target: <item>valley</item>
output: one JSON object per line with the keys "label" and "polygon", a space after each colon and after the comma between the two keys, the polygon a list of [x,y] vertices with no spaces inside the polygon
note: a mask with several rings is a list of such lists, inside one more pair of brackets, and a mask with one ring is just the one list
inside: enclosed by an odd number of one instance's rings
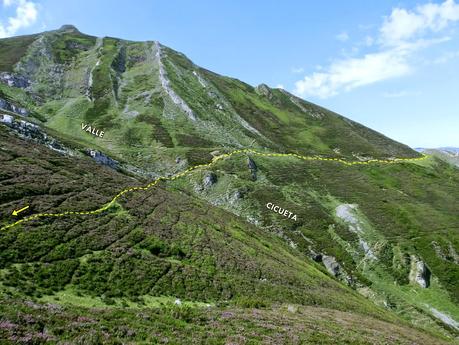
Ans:
{"label": "valley", "polygon": [[69,24],[59,29],[0,40],[0,333],[7,343],[23,342],[29,338],[38,343],[181,343],[190,338],[196,343],[222,344],[283,343],[335,344],[337,337],[348,344],[455,344],[459,335],[459,218],[459,171],[451,154],[414,150],[356,122],[280,89],[262,84],[254,87],[234,78],[222,76],[196,65],[184,55],[156,41],[139,42],[84,34]]}

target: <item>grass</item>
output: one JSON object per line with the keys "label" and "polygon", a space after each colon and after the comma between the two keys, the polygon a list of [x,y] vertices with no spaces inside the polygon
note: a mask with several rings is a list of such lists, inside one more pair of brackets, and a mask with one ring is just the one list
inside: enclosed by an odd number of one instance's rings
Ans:
{"label": "grass", "polygon": [[[290,306],[291,313],[284,304],[274,308],[227,308],[221,307],[199,308],[165,305],[161,307],[139,309],[133,308],[88,308],[50,304],[40,304],[28,301],[8,300],[0,304],[0,309],[4,318],[0,332],[6,343],[13,343],[27,338],[37,342],[55,342],[59,340],[71,342],[95,343],[100,342],[111,344],[131,342],[140,344],[157,343],[225,344],[229,342],[238,343],[256,343],[277,344],[281,341],[287,344],[335,344],[338,336],[342,344],[385,344],[389,343],[408,344],[419,342],[426,344],[449,344],[446,339],[439,339],[401,324],[397,325],[352,313],[346,313],[314,307]],[[39,330],[38,322],[46,322],[46,330]]]}
{"label": "grass", "polygon": [[[338,336],[349,343],[408,342],[419,338],[418,333],[408,328],[398,329],[404,336],[385,331],[378,318],[404,325],[411,321],[442,338],[455,333],[444,329],[429,316],[426,304],[457,317],[459,271],[451,258],[438,256],[434,242],[443,250],[458,248],[456,204],[459,183],[458,170],[432,157],[419,163],[343,167],[332,162],[300,161],[296,159],[252,157],[257,166],[257,179],[253,179],[244,156],[224,160],[209,169],[169,183],[160,183],[154,189],[120,198],[118,206],[96,217],[42,218],[12,229],[0,235],[0,261],[3,301],[14,295],[11,304],[29,314],[34,312],[20,299],[65,304],[67,322],[78,322],[78,316],[95,317],[94,307],[103,310],[99,322],[110,331],[110,341],[126,341],[117,322],[125,322],[138,335],[130,337],[136,341],[152,342],[153,335],[183,339],[193,334],[198,344],[209,333],[216,337],[215,343],[244,342],[235,336],[246,326],[248,343],[266,340],[276,343],[283,337],[293,342],[330,342]],[[36,62],[41,68],[28,72],[36,82],[31,92],[0,86],[1,94],[33,111],[33,116],[44,122],[48,133],[78,150],[89,148],[100,150],[128,167],[135,167],[141,173],[127,175],[96,164],[87,156],[63,157],[31,142],[22,141],[1,127],[0,224],[12,222],[11,210],[28,203],[32,213],[97,209],[121,189],[146,183],[144,176],[157,176],[181,171],[192,165],[211,162],[214,149],[224,153],[243,146],[274,152],[288,152],[355,159],[354,154],[369,157],[413,157],[419,154],[371,130],[320,107],[270,88],[263,92],[244,83],[201,69],[181,54],[162,46],[162,61],[172,88],[195,112],[199,120],[191,122],[167,96],[159,82],[159,68],[151,42],[129,42],[107,37],[99,48],[94,38],[51,33],[36,47],[26,49],[28,39],[0,40],[4,64],[11,64],[19,58]],[[361,237],[371,245],[383,243],[377,252],[379,263],[363,262],[358,236],[334,216],[335,207],[342,203],[356,204],[365,233]],[[59,320],[48,314],[48,307],[39,307],[48,318],[46,323],[55,337],[83,342],[102,342],[106,335],[97,327],[90,333],[63,327]],[[429,289],[421,290],[408,284],[406,258],[414,254],[426,262],[435,279]],[[354,281],[349,287],[331,277],[321,263],[310,260],[311,251],[335,257]],[[13,316],[13,307],[1,302],[9,321],[18,324],[16,335],[0,328],[8,339],[34,330],[21,315]],[[266,209],[266,202],[274,202],[298,215],[296,223]],[[81,121],[106,131],[104,139],[96,138],[81,130]],[[368,317],[381,336],[376,338],[357,325]],[[315,311],[324,317],[321,332],[315,332],[313,319],[306,314]],[[168,305],[175,296],[190,303],[182,310]],[[215,172],[218,182],[204,189],[204,175]],[[377,304],[355,292],[358,287],[372,288],[369,295]],[[90,70],[94,81],[88,99],[85,94]],[[286,303],[304,311],[293,315],[285,312]],[[52,57],[37,55],[38,48],[53,50]],[[330,319],[344,316],[355,328]],[[199,308],[206,302],[216,306],[215,311]],[[226,310],[237,315],[234,319],[221,316]],[[204,87],[193,71],[206,81]],[[150,322],[137,314],[146,313]],[[296,332],[288,333],[288,327],[295,327]],[[254,127],[261,136],[246,127]]]}
{"label": "grass", "polygon": [[26,53],[27,49],[32,42],[37,39],[37,35],[29,35],[25,36],[11,38],[8,38],[0,40],[0,71],[12,72],[14,66],[21,58]]}

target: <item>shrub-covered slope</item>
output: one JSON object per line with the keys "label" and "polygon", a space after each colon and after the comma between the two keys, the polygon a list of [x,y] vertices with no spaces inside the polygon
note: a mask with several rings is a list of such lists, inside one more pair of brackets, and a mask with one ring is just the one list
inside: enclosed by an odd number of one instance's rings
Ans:
{"label": "shrub-covered slope", "polygon": [[[235,335],[245,321],[253,325],[247,341],[275,343],[282,338],[294,343],[319,336],[327,344],[338,334],[351,343],[382,343],[392,341],[381,322],[398,333],[392,342],[410,343],[422,329],[425,344],[453,340],[459,333],[459,220],[459,174],[457,168],[435,158],[391,164],[375,163],[347,166],[331,160],[301,160],[294,157],[241,154],[214,161],[213,157],[247,147],[259,152],[296,153],[310,157],[332,157],[352,161],[420,157],[417,152],[355,122],[280,90],[263,85],[254,87],[196,66],[185,56],[156,42],[133,42],[109,37],[101,38],[86,35],[69,25],[57,30],[35,35],[0,40],[0,161],[0,223],[2,228],[27,215],[97,210],[121,190],[147,184],[159,176],[172,176],[198,164],[214,163],[173,180],[160,182],[153,188],[124,194],[109,209],[93,215],[46,216],[3,229],[0,235],[0,287],[6,319],[0,328],[10,342],[32,331],[34,339],[45,337],[85,342],[79,328],[68,331],[51,309],[56,308],[68,322],[78,323],[79,316],[91,320],[91,342],[148,341],[145,333],[155,329],[159,339],[181,339],[191,332],[198,332],[196,342],[206,334],[214,321],[216,343],[225,343],[218,327],[231,327],[234,337],[225,340],[245,343]],[[121,332],[119,323],[109,319],[115,314],[134,319],[139,326]],[[33,309],[43,311],[46,330],[26,321]],[[271,202],[297,215],[294,221],[267,209]],[[102,139],[83,130],[82,124],[104,131]],[[313,309],[321,316],[317,332],[311,330]],[[372,335],[359,330],[358,323],[375,325]],[[348,320],[327,326],[327,320],[338,316]],[[31,207],[17,217],[10,214],[25,205]],[[284,324],[295,329],[295,335],[279,330]],[[141,318],[154,319],[153,325],[145,326]],[[104,316],[97,316],[97,311],[87,308],[102,308]],[[103,335],[108,326],[113,335]],[[65,303],[75,308],[60,309]],[[183,304],[172,305],[177,297]]]}

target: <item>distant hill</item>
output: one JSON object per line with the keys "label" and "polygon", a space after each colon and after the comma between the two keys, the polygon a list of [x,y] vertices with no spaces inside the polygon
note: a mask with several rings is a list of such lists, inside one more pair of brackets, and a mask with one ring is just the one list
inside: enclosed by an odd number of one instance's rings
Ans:
{"label": "distant hill", "polygon": [[459,166],[459,148],[451,147],[443,147],[441,148],[432,149],[426,148],[416,148],[417,151],[423,153],[434,155],[454,165]]}

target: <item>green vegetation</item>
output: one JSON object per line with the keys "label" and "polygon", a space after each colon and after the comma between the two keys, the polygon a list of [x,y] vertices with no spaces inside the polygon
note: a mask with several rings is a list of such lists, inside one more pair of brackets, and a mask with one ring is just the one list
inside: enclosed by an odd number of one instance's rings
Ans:
{"label": "green vegetation", "polygon": [[24,36],[12,38],[8,38],[0,40],[0,71],[4,71],[11,72],[14,66],[26,52],[28,47],[33,41],[37,39],[37,35],[27,35],[29,36]]}
{"label": "green vegetation", "polygon": [[[335,343],[364,344],[453,342],[459,331],[435,318],[431,308],[459,321],[458,264],[459,241],[457,215],[459,176],[457,168],[433,157],[417,163],[380,164],[344,166],[331,161],[305,161],[294,158],[237,155],[173,181],[161,182],[152,189],[124,194],[108,211],[93,216],[44,217],[10,228],[0,235],[0,337],[12,343],[28,339],[36,343],[183,343],[187,341],[212,344],[235,343]],[[375,158],[418,157],[418,153],[350,120],[280,90],[261,85],[255,88],[235,79],[223,77],[196,66],[182,54],[152,42],[137,42],[87,36],[70,27],[37,35],[0,40],[0,71],[13,71],[34,81],[28,89],[0,85],[0,97],[31,112],[24,120],[39,123],[45,132],[72,150],[69,156],[48,149],[39,139],[27,140],[1,125],[0,222],[2,226],[13,222],[12,210],[30,204],[27,214],[98,209],[124,188],[145,185],[157,176],[169,176],[195,165],[209,163],[214,156],[247,147],[263,152],[291,152],[352,160]],[[409,280],[414,260],[420,260],[429,271],[429,287],[423,288]],[[84,152],[92,148],[120,162],[118,170],[97,163]],[[269,201],[295,213],[299,220],[292,221],[266,208]],[[106,132],[100,139],[80,129],[83,122]],[[337,207],[347,206],[355,224],[336,214]],[[324,263],[325,256],[340,266],[335,278]],[[191,119],[184,104],[191,108],[196,120]]]}

